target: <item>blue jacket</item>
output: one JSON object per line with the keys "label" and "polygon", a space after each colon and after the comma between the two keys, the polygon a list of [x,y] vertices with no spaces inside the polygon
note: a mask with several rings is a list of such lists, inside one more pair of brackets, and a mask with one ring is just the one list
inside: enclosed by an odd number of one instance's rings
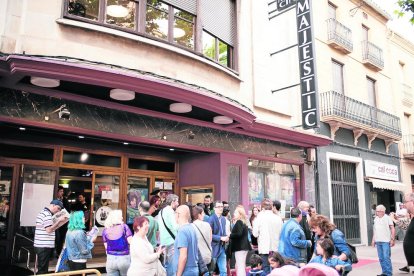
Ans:
{"label": "blue jacket", "polygon": [[87,236],[84,230],[68,230],[66,236],[66,246],[69,260],[88,259],[92,258],[91,251],[94,246],[94,245]]}
{"label": "blue jacket", "polygon": [[[345,261],[343,261],[338,258],[332,258],[332,257],[328,259],[324,262],[322,256],[317,256],[310,260],[310,263],[319,263],[331,267],[335,269],[336,264],[337,265],[343,265],[344,267],[344,271],[348,271],[348,272],[352,270],[352,265]],[[339,272],[338,273],[339,275]]]}
{"label": "blue jacket", "polygon": [[279,244],[278,249],[279,252],[283,257],[292,259],[296,262],[306,262],[306,248],[311,246],[310,241],[306,240],[304,232],[299,224],[296,219],[292,218],[286,222],[283,226],[281,231]]}
{"label": "blue jacket", "polygon": [[[212,249],[212,258],[217,258],[220,252],[221,248],[224,248],[224,242],[222,242],[220,238],[224,236],[226,236],[226,219],[222,216],[221,215],[219,219],[216,214],[212,214],[209,219],[209,223],[212,229],[212,243],[211,241]],[[221,221],[221,229],[220,227],[220,223]],[[220,222],[219,221],[220,218]]]}
{"label": "blue jacket", "polygon": [[[349,258],[350,255],[350,251],[348,246],[344,235],[340,230],[336,229],[335,230],[331,232],[330,237],[332,240],[335,246],[334,255],[337,256],[341,255],[343,252],[348,258],[346,262],[350,264],[351,262]],[[319,236],[315,236],[315,245],[318,239],[320,239]],[[315,247],[315,256],[316,254],[316,245]]]}

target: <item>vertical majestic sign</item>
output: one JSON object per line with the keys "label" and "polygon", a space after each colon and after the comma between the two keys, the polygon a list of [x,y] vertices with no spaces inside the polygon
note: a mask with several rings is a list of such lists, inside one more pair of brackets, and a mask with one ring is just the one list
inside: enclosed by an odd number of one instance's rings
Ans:
{"label": "vertical majestic sign", "polygon": [[304,129],[319,128],[319,119],[318,100],[314,54],[312,28],[310,0],[297,0],[296,9],[297,28],[298,38],[299,63],[301,95],[302,115],[302,125]]}

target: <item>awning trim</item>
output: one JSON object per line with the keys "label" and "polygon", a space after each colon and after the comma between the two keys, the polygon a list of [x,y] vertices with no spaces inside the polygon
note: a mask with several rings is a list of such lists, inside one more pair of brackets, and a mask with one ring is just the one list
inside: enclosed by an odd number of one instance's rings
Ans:
{"label": "awning trim", "polygon": [[399,182],[390,181],[377,179],[372,178],[368,178],[365,180],[372,183],[374,188],[385,189],[399,191],[405,191],[406,189],[405,185],[403,183]]}

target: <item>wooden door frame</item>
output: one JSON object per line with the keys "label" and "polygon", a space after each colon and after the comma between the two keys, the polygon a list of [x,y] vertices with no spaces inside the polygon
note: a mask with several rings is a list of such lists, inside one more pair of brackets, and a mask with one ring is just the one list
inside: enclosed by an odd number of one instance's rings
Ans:
{"label": "wooden door frame", "polygon": [[179,199],[182,205],[184,202],[183,200],[185,196],[184,189],[206,189],[211,188],[213,196],[214,196],[215,189],[215,185],[213,184],[207,184],[203,185],[199,185],[185,186],[180,187],[180,192]]}

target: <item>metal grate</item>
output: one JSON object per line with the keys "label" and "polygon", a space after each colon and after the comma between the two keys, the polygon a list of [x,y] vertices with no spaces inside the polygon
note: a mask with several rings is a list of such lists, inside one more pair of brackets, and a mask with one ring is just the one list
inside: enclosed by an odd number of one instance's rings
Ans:
{"label": "metal grate", "polygon": [[361,239],[360,232],[359,214],[356,172],[356,165],[353,163],[331,160],[330,163],[331,173],[332,191],[333,213],[333,220],[339,230],[343,232],[349,243],[360,243]]}

